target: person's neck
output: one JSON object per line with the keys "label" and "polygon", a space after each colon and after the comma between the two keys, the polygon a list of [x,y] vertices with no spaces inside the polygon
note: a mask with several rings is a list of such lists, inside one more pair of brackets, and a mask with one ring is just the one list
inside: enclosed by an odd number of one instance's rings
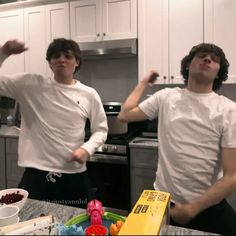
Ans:
{"label": "person's neck", "polygon": [[75,81],[74,77],[66,77],[68,78],[64,77],[56,77],[55,75],[54,79],[59,83],[67,85],[71,85],[76,84],[76,79]]}
{"label": "person's neck", "polygon": [[189,80],[187,85],[187,89],[192,92],[199,93],[211,93],[213,91],[212,88],[213,84],[211,83],[196,83],[195,81]]}

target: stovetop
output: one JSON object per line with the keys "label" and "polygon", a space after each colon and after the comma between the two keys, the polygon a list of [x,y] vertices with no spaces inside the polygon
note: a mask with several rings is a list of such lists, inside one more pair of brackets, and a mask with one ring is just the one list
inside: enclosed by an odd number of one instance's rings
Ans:
{"label": "stovetop", "polygon": [[126,133],[122,134],[110,135],[108,135],[106,142],[106,144],[110,144],[123,145],[128,145],[129,142],[135,137],[139,134],[139,130],[137,129],[132,129],[134,130],[130,130]]}

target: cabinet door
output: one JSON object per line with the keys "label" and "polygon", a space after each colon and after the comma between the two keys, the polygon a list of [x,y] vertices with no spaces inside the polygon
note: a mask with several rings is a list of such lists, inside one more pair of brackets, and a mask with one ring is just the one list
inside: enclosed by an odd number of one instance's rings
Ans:
{"label": "cabinet door", "polygon": [[203,34],[204,29],[203,24],[203,1],[195,0],[177,0],[169,0],[169,37],[169,54],[169,83],[182,83],[182,76],[180,73],[180,66],[182,58],[189,53],[190,49],[194,46],[204,41]]}
{"label": "cabinet door", "polygon": [[168,1],[158,0],[138,0],[138,37],[139,41],[138,48],[139,74],[139,80],[142,80],[144,76],[149,70],[154,69],[159,72],[160,76],[157,83],[164,83],[167,81],[168,71],[168,12]]}
{"label": "cabinet door", "polygon": [[5,160],[6,162],[5,157],[5,140],[4,138],[0,138],[0,189],[5,189],[6,187],[6,165]]}
{"label": "cabinet door", "polygon": [[102,10],[103,21],[102,26],[102,34],[103,40],[121,39],[130,38],[137,38],[137,1],[135,0],[102,0],[102,5],[103,3]]}
{"label": "cabinet door", "polygon": [[236,83],[236,0],[226,0],[228,1],[220,0],[205,0],[205,41],[208,42],[213,43],[221,47],[225,53],[228,60],[230,64],[229,71],[229,77],[226,83]]}
{"label": "cabinet door", "polygon": [[6,158],[7,184],[7,188],[12,188],[17,187],[23,175],[24,169],[25,168],[20,167],[17,165],[18,159],[18,138],[6,138]]}
{"label": "cabinet door", "polygon": [[131,207],[132,209],[139,198],[144,189],[145,190],[150,190],[154,189],[153,184],[155,180],[156,172],[156,170],[154,169],[133,168],[131,168],[131,169]]}
{"label": "cabinet door", "polygon": [[25,53],[26,57],[26,71],[30,73],[35,73],[39,74],[46,75],[47,68],[46,55],[46,27],[45,14],[45,10],[44,6],[39,6],[41,7],[36,7],[28,8],[24,9],[25,40],[26,44],[29,48],[29,50]]}
{"label": "cabinet door", "polygon": [[[4,44],[7,40],[13,39],[17,39],[23,42],[24,42],[23,17],[23,10],[11,10],[13,11],[0,12],[0,28],[2,31],[0,35],[0,45]],[[21,54],[9,57],[4,63],[3,67],[1,69],[1,74],[11,74],[24,71],[24,53]]]}
{"label": "cabinet door", "polygon": [[195,0],[190,1],[188,0],[177,0],[179,1],[171,0],[168,1],[164,0],[138,0],[139,7],[138,30],[139,46],[139,79],[141,80],[145,74],[151,69],[155,69],[159,72],[160,76],[156,84],[183,83],[180,74],[180,66],[181,60],[189,51],[196,44],[203,42],[203,1]]}
{"label": "cabinet door", "polygon": [[78,1],[74,1],[70,2],[70,14],[71,34],[71,38],[76,41],[79,42],[88,42],[100,40],[102,39],[101,32],[102,32],[101,19],[102,18],[101,13],[102,12],[101,7],[101,1],[99,0],[82,0]]}
{"label": "cabinet door", "polygon": [[130,165],[131,167],[146,168],[153,168],[153,169],[157,168],[158,158],[158,149],[156,148],[143,148],[135,147],[137,148],[131,147],[130,148]]}
{"label": "cabinet door", "polygon": [[[46,13],[46,42],[48,46],[55,38],[60,38],[62,37],[68,39],[70,38],[70,34],[69,15],[69,3],[62,3],[58,4],[52,4],[46,5],[45,9]],[[47,63],[47,75],[51,77],[52,73],[50,68]],[[46,55],[46,50],[45,53]]]}

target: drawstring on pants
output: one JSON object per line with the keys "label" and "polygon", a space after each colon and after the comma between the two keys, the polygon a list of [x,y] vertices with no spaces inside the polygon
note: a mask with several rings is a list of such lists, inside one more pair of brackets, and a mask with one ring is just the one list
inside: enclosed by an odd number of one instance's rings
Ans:
{"label": "drawstring on pants", "polygon": [[59,178],[63,177],[62,176],[62,174],[61,173],[53,172],[48,172],[48,174],[46,176],[47,181],[50,182],[55,183],[56,181],[56,179],[52,176],[55,176]]}

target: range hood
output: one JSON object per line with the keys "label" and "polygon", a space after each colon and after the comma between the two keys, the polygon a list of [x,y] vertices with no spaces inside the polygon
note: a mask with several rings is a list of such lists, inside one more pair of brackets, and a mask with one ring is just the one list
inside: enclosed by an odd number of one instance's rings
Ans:
{"label": "range hood", "polygon": [[99,41],[93,42],[80,42],[79,44],[81,51],[82,55],[82,59],[87,60],[91,59],[114,58],[133,57],[137,56],[137,39],[122,39],[118,40]]}

